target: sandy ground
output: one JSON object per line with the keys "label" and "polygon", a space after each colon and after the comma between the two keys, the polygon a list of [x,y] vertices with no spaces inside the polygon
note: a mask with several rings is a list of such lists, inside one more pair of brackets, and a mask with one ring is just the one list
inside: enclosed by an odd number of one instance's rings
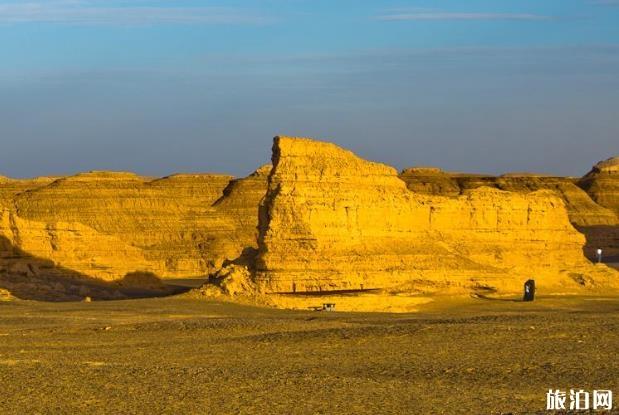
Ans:
{"label": "sandy ground", "polygon": [[530,304],[517,301],[462,298],[427,305],[417,314],[380,314],[278,311],[181,298],[166,298],[109,302],[51,304],[25,301],[0,303],[0,414],[413,414],[545,414],[547,388],[612,389],[615,393],[615,406],[619,406],[619,298],[547,297]]}

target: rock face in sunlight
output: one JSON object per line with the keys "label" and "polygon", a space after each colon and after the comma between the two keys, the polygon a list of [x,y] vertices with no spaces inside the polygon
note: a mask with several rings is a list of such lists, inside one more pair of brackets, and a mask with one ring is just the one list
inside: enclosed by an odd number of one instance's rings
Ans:
{"label": "rock face in sunlight", "polygon": [[[149,292],[159,296],[173,289],[164,287],[159,278],[209,277],[209,283],[199,290],[202,295],[291,308],[315,305],[307,293],[323,293],[323,300],[337,301],[339,309],[365,311],[410,311],[428,299],[411,296],[420,293],[520,291],[523,281],[533,277],[547,293],[602,287],[615,272],[602,265],[594,267],[582,254],[603,245],[610,255],[619,244],[616,210],[616,159],[601,163],[576,185],[575,179],[518,174],[493,177],[446,173],[436,168],[411,168],[400,173],[388,166],[363,160],[335,145],[308,139],[277,137],[273,146],[273,165],[265,165],[244,179],[215,174],[181,174],[155,179],[129,173],[91,172],[72,176],[18,180],[0,177],[0,287],[16,298],[66,300],[131,298]],[[343,297],[341,290],[364,294]]]}
{"label": "rock face in sunlight", "polygon": [[[544,190],[529,193],[511,192],[490,188],[467,189],[449,197],[415,193],[409,190],[392,167],[363,160],[332,144],[305,139],[278,137],[273,146],[273,167],[266,196],[261,207],[259,249],[256,265],[256,281],[263,291],[276,292],[352,290],[377,288],[401,292],[458,290],[475,288],[518,289],[526,278],[535,277],[545,286],[560,289],[578,285],[573,275],[585,275],[584,281],[592,281],[597,271],[582,255],[585,239],[570,223],[564,201],[553,192]],[[452,191],[449,184],[442,182],[435,187]]]}
{"label": "rock face in sunlight", "polygon": [[619,256],[619,221],[613,200],[619,192],[619,179],[612,161],[617,162],[617,158],[601,163],[604,167],[596,168],[581,180],[565,177],[554,177],[522,173],[516,173],[499,176],[491,176],[449,173],[433,168],[412,168],[404,170],[399,176],[407,183],[408,188],[417,193],[450,196],[456,196],[468,190],[484,186],[513,192],[526,193],[538,190],[551,190],[564,201],[571,223],[586,236],[585,254],[591,259],[595,259],[597,249],[601,248],[610,257]]}
{"label": "rock face in sunlight", "polygon": [[619,216],[619,156],[600,162],[593,167],[591,171],[580,180],[578,184],[589,194],[594,201],[600,205],[612,210]]}
{"label": "rock face in sunlight", "polygon": [[[258,205],[266,190],[266,181],[270,165],[243,179],[234,180],[229,176],[208,174],[176,175],[159,179],[150,179],[127,173],[93,172],[64,178],[21,181],[6,179],[0,186],[0,237],[4,238],[6,246],[14,247],[32,257],[49,260],[57,266],[101,280],[120,280],[130,273],[145,272],[166,278],[192,277],[208,275],[221,267],[224,260],[237,258],[246,247],[256,246],[256,233]],[[8,269],[5,247],[5,269],[13,273],[15,267],[27,268],[24,272],[35,274],[47,272],[33,267],[24,267],[24,261],[12,261]]]}
{"label": "rock face in sunlight", "polygon": [[[118,237],[104,234],[77,222],[41,222],[24,219],[6,209],[0,213],[0,236],[3,240],[2,253],[0,260],[5,271],[10,274],[24,273],[27,277],[49,272],[49,268],[41,266],[25,258],[33,258],[45,259],[89,277],[106,281],[120,279],[130,272],[147,270],[148,265],[140,249],[127,244]],[[13,247],[28,254],[23,255],[15,254]]]}
{"label": "rock face in sunlight", "polygon": [[457,196],[467,190],[482,187],[489,187],[512,192],[527,193],[538,190],[549,190],[553,191],[562,198],[566,206],[571,223],[577,226],[612,225],[619,223],[615,214],[612,210],[598,204],[570,178],[545,176],[529,174],[511,174],[500,176],[489,176],[445,173],[439,169],[419,168],[410,168],[405,170],[400,174],[400,178],[405,181],[409,189],[417,193],[450,196]]}
{"label": "rock face in sunlight", "polygon": [[9,301],[13,300],[13,298],[11,294],[8,290],[1,288],[0,289],[0,301]]}

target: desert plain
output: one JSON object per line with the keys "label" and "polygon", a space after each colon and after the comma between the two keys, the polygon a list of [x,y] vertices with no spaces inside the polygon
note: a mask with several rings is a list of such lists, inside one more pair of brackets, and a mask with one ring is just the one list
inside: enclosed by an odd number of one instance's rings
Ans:
{"label": "desert plain", "polygon": [[[105,414],[372,414],[545,414],[548,389],[619,390],[619,218],[619,157],[597,162],[584,177],[560,177],[516,172],[499,176],[447,172],[431,167],[411,167],[399,172],[392,167],[362,159],[351,152],[328,142],[282,136],[273,139],[272,160],[244,179],[220,174],[177,174],[157,179],[124,172],[89,172],[66,177],[0,180],[0,414]],[[537,283],[535,301],[523,301],[523,284],[531,278]]]}
{"label": "desert plain", "polygon": [[546,393],[549,388],[619,389],[619,303],[616,297],[577,297],[543,297],[532,303],[463,298],[440,301],[409,314],[358,313],[275,310],[200,299],[168,298],[80,303],[0,302],[0,412],[8,414],[121,414],[546,414]]}

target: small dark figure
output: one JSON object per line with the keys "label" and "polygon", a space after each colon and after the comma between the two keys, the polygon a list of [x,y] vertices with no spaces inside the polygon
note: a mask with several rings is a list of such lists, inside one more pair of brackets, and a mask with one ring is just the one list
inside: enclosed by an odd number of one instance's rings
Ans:
{"label": "small dark figure", "polygon": [[523,301],[534,301],[535,293],[535,281],[531,279],[525,282],[524,287],[524,294]]}

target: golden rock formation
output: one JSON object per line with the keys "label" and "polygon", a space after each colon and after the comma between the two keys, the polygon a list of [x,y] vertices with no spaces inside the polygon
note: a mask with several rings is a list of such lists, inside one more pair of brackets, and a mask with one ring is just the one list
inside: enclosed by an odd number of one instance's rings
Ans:
{"label": "golden rock formation", "polygon": [[[594,166],[592,170],[579,181],[578,185],[585,190],[596,203],[614,212],[619,218],[619,157],[614,157],[601,162]],[[579,228],[587,237],[588,242],[585,250],[589,257],[593,258],[597,249],[602,248],[606,257],[614,258],[614,262],[619,262],[619,221],[612,224],[591,224],[587,226],[580,226]]]}
{"label": "golden rock formation", "polygon": [[[594,168],[592,172],[579,181],[565,177],[554,177],[523,173],[515,173],[498,176],[447,173],[435,168],[412,168],[404,170],[400,175],[410,190],[418,193],[451,196],[459,195],[466,190],[485,186],[513,192],[526,193],[537,190],[551,190],[564,200],[571,223],[586,236],[587,242],[583,250],[589,258],[594,259],[598,248],[602,248],[606,255],[613,257],[619,255],[619,219],[613,207],[613,194],[617,194],[619,179],[613,175],[612,159],[602,164],[607,167]],[[591,189],[591,197],[584,189]],[[597,204],[598,199],[606,204]]]}
{"label": "golden rock formation", "polygon": [[103,234],[77,222],[40,222],[24,219],[5,209],[0,214],[0,237],[3,241],[3,248],[0,254],[1,263],[5,272],[12,274],[24,273],[28,276],[39,275],[44,272],[34,263],[27,261],[8,261],[16,256],[11,248],[14,247],[28,253],[29,256],[48,259],[54,263],[90,277],[106,281],[121,279],[129,272],[147,271],[148,266],[140,249],[128,245],[117,237]]}
{"label": "golden rock formation", "polygon": [[519,291],[524,280],[534,276],[545,289],[569,289],[583,283],[593,283],[595,275],[614,271],[594,267],[583,257],[582,248],[586,239],[570,225],[564,202],[552,192],[515,193],[484,187],[465,191],[455,198],[410,192],[392,167],[363,160],[333,144],[298,138],[277,137],[273,147],[273,166],[260,215],[259,253],[256,263],[256,281],[261,290],[267,292],[291,292],[377,289],[405,292],[484,288]]}
{"label": "golden rock formation", "polygon": [[444,172],[439,169],[419,168],[410,168],[404,170],[399,177],[406,182],[408,188],[413,191],[419,193],[449,196],[459,195],[466,190],[485,186],[512,192],[527,193],[538,190],[549,190],[553,191],[562,198],[566,206],[571,223],[576,226],[615,225],[619,223],[617,216],[612,210],[598,204],[570,178],[562,177],[554,177],[521,173],[515,173],[498,176],[493,176],[462,174],[452,174]]}
{"label": "golden rock formation", "polygon": [[[129,173],[91,172],[68,177],[19,180],[0,178],[0,288],[10,292],[1,295],[37,299],[110,299],[131,297],[137,288],[157,295],[165,292],[158,279],[209,276],[209,283],[200,290],[206,295],[246,300],[281,307],[304,307],[314,304],[310,297],[290,294],[321,293],[324,301],[337,299],[339,309],[356,310],[410,311],[427,300],[413,294],[432,292],[468,292],[476,290],[520,291],[523,281],[534,276],[542,291],[563,292],[606,285],[616,273],[602,265],[594,266],[581,255],[585,239],[571,224],[598,239],[586,246],[619,246],[613,195],[616,171],[612,161],[597,166],[577,187],[572,179],[524,175],[493,177],[448,174],[433,168],[408,169],[400,175],[390,166],[366,161],[335,145],[306,139],[278,137],[273,145],[273,162],[241,180],[218,174],[181,174],[155,179]],[[341,297],[340,290],[363,291],[352,297]]]}
{"label": "golden rock formation", "polygon": [[0,301],[11,301],[13,298],[11,294],[8,290],[1,288],[0,289]]}
{"label": "golden rock formation", "polygon": [[24,279],[38,277],[82,276],[103,281],[126,281],[128,276],[136,283],[136,275],[153,275],[164,278],[176,278],[204,276],[217,271],[226,259],[235,259],[246,249],[256,245],[258,205],[266,190],[266,181],[270,165],[243,179],[233,180],[230,176],[206,174],[176,175],[158,179],[150,179],[127,173],[94,172],[56,179],[39,179],[31,181],[5,180],[0,185],[0,239],[0,277],[21,275]]}
{"label": "golden rock formation", "polygon": [[600,162],[594,166],[592,170],[579,181],[579,185],[589,194],[594,201],[600,205],[612,210],[619,216],[619,156]]}

